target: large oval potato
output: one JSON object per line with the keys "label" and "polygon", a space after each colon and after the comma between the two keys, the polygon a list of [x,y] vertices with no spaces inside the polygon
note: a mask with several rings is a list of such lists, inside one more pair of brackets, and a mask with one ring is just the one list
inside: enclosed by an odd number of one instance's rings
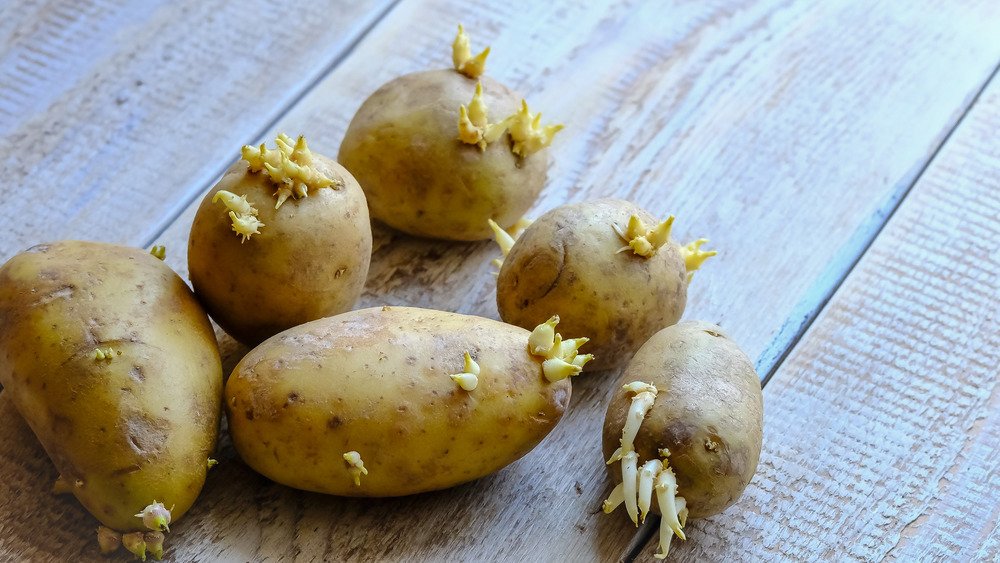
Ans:
{"label": "large oval potato", "polygon": [[[188,245],[188,265],[193,288],[211,315],[227,333],[245,344],[254,345],[283,330],[309,321],[349,310],[361,294],[367,277],[372,247],[370,222],[365,196],[355,179],[339,164],[317,153],[310,153],[311,167],[334,183],[326,187],[309,189],[304,198],[275,199],[281,184],[262,171],[253,171],[246,158],[237,161],[203,199],[192,224]],[[241,196],[254,209],[253,220],[262,224],[244,239],[234,231],[234,219],[218,194]]]}
{"label": "large oval potato", "polygon": [[[506,138],[488,145],[484,149],[459,141],[457,125],[460,105],[469,104],[475,92],[477,81],[452,70],[435,70],[404,75],[382,86],[364,102],[352,120],[340,148],[338,159],[358,180],[365,192],[373,217],[400,231],[420,236],[454,240],[484,240],[492,236],[486,220],[492,219],[505,227],[511,226],[529,209],[545,184],[547,169],[547,149],[522,157],[514,154]],[[484,76],[479,78],[491,120],[500,120],[518,111],[520,98],[501,83]]]}
{"label": "large oval potato", "polygon": [[648,256],[642,256],[631,250],[616,230],[626,231],[632,216],[651,228],[658,223],[649,213],[628,201],[613,199],[601,199],[557,207],[541,216],[525,230],[509,250],[497,277],[497,304],[501,320],[522,327],[533,327],[556,313],[560,316],[562,330],[572,334],[585,334],[592,339],[582,350],[596,356],[587,369],[598,370],[623,367],[645,341],[657,331],[678,321],[685,310],[690,269],[686,262],[687,250],[670,239]]}
{"label": "large oval potato", "polygon": [[[529,331],[484,318],[415,308],[387,307],[360,310],[312,322],[276,335],[248,353],[229,378],[225,393],[229,429],[239,455],[254,469],[277,482],[300,489],[346,496],[398,496],[445,488],[490,474],[525,455],[552,430],[569,404],[571,389],[569,378],[550,383],[543,375],[542,358],[528,353]],[[478,365],[478,386],[467,392],[449,376],[464,372],[466,351]],[[358,477],[344,456],[357,451],[367,473]]]}
{"label": "large oval potato", "polygon": [[0,270],[0,383],[43,446],[59,472],[61,483],[104,525],[119,531],[144,530],[143,520],[135,516],[156,499],[172,510],[172,520],[180,519],[196,499],[205,480],[208,459],[214,450],[221,408],[222,372],[215,336],[207,317],[184,282],[165,264],[142,250],[98,243],[67,241],[37,246],[12,258]]}

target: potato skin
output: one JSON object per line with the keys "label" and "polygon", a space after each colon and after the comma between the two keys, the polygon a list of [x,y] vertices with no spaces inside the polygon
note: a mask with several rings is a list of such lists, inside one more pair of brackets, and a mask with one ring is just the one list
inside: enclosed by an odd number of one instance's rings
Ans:
{"label": "potato skin", "polygon": [[561,334],[587,335],[591,340],[580,351],[596,356],[584,369],[591,371],[623,367],[645,341],[657,331],[678,321],[686,307],[687,273],[678,245],[671,240],[651,257],[645,258],[630,251],[618,252],[625,244],[612,225],[627,226],[630,216],[636,213],[648,226],[658,223],[649,213],[629,202],[615,199],[602,199],[558,207],[541,216],[519,238],[504,261],[497,278],[497,304],[500,316],[505,322],[526,328],[535,326],[558,313]]}
{"label": "potato skin", "polygon": [[[155,499],[171,507],[174,522],[181,518],[195,500],[204,483],[207,459],[214,451],[221,408],[222,372],[217,343],[208,318],[182,280],[167,265],[140,249],[88,242],[64,241],[35,247],[10,259],[0,270],[0,382],[47,452],[63,479],[73,486],[73,495],[106,526],[121,531],[142,529],[141,520],[134,516]],[[120,350],[110,362],[94,360],[96,347]]]}
{"label": "potato skin", "polygon": [[[289,198],[278,210],[274,209],[276,187],[265,174],[251,173],[245,160],[236,162],[203,199],[192,225],[189,239],[188,262],[192,286],[210,314],[226,332],[242,343],[253,345],[283,330],[315,319],[349,310],[363,291],[368,272],[372,246],[371,226],[364,194],[354,178],[339,164],[313,152],[315,167],[330,178],[343,180],[344,185],[338,189],[329,188],[311,189],[307,198]],[[264,226],[244,244],[234,231],[224,204],[211,202],[220,189],[247,196]]]}
{"label": "potato skin", "polygon": [[[540,359],[527,354],[528,331],[485,318],[415,308],[393,307],[365,309],[315,321],[276,335],[250,352],[237,366],[228,381],[225,394],[229,430],[238,453],[254,469],[277,482],[300,489],[345,496],[399,496],[445,488],[485,476],[517,460],[539,443],[556,425],[570,401],[571,385],[568,379],[549,384],[542,375]],[[481,367],[478,387],[469,393],[460,388],[448,375],[463,372],[463,352],[468,351]],[[355,486],[342,455],[350,450],[359,452],[369,473]]]}
{"label": "potato skin", "polygon": [[[457,128],[459,105],[468,105],[474,94],[476,81],[451,70],[437,70],[404,75],[385,84],[364,102],[352,120],[341,146],[338,159],[358,180],[366,194],[373,217],[400,231],[419,236],[455,240],[483,240],[493,237],[486,221],[491,218],[504,227],[512,226],[530,207],[544,186],[547,169],[547,148],[522,159],[514,155],[507,135],[481,152],[477,146],[459,142]],[[518,110],[520,98],[499,82],[483,76],[481,80],[491,123],[499,121]]]}
{"label": "potato skin", "polygon": [[[762,445],[763,405],[760,381],[749,359],[717,326],[706,322],[688,321],[663,329],[642,346],[625,370],[615,390],[606,414],[603,435],[603,450],[606,460],[618,446],[631,400],[621,386],[633,381],[651,383],[659,390],[654,403],[641,425],[633,445],[641,463],[657,457],[659,448],[670,449],[669,463],[676,475],[679,495],[685,498],[691,518],[707,517],[721,512],[737,500],[755,473]],[[620,463],[608,465],[609,476],[616,482],[621,482]]]}

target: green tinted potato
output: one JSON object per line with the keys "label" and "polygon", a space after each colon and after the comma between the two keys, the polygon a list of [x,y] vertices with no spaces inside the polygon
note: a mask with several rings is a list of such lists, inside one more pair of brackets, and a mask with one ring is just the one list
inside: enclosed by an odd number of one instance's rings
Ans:
{"label": "green tinted potato", "polygon": [[[594,370],[617,368],[625,365],[639,347],[657,331],[678,321],[685,308],[690,274],[700,263],[696,256],[669,238],[669,223],[659,248],[638,248],[645,256],[630,247],[628,234],[631,217],[637,217],[646,228],[642,229],[642,241],[658,223],[649,213],[626,200],[602,199],[558,207],[541,216],[518,238],[503,261],[497,280],[497,303],[500,317],[506,322],[529,329],[555,314],[560,316],[562,329],[569,334],[586,334],[592,341],[582,349],[596,357],[587,367]],[[695,247],[694,252],[703,257],[713,254],[699,251]]]}
{"label": "green tinted potato", "polygon": [[180,519],[196,499],[204,483],[208,459],[214,449],[221,407],[222,372],[214,333],[205,314],[184,282],[164,263],[142,250],[98,243],[67,241],[37,246],[12,258],[0,270],[0,385],[32,429],[60,473],[59,488],[70,491],[104,525],[119,531],[144,530],[143,520],[135,516],[156,499],[172,510],[172,520]]}
{"label": "green tinted potato", "polygon": [[[571,384],[565,376],[549,378],[546,365],[554,361],[528,352],[529,331],[484,318],[415,308],[389,307],[359,310],[309,323],[278,334],[251,351],[235,369],[226,386],[226,405],[230,432],[237,451],[251,467],[278,483],[306,490],[346,496],[398,496],[445,488],[490,474],[520,458],[542,440],[559,421],[570,400]],[[575,351],[564,359],[574,362]]]}
{"label": "green tinted potato", "polygon": [[[283,181],[279,171],[254,170],[247,158],[255,159],[245,148],[245,154],[204,197],[193,222],[189,237],[188,262],[192,286],[214,320],[236,339],[251,346],[280,331],[305,322],[351,309],[363,290],[369,266],[372,244],[369,216],[364,194],[350,173],[335,162],[316,153],[309,153],[309,170],[330,182],[312,180],[307,184]],[[286,186],[307,186],[301,193],[281,192]],[[292,147],[290,139],[281,135],[278,146]],[[265,149],[272,157],[279,149]]]}

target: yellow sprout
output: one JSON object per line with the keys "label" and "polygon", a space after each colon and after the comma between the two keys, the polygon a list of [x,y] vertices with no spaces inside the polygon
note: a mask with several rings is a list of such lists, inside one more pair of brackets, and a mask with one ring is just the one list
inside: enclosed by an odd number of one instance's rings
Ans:
{"label": "yellow sprout", "polygon": [[708,239],[702,238],[694,241],[685,246],[681,247],[681,254],[685,262],[685,266],[688,273],[687,279],[689,283],[693,277],[694,272],[700,268],[700,267],[709,257],[717,255],[717,251],[703,251],[699,249],[703,244],[707,243]]}
{"label": "yellow sprout", "polygon": [[343,454],[343,458],[345,461],[349,472],[352,476],[355,484],[355,486],[360,486],[361,475],[368,475],[368,471],[364,466],[363,460],[357,451],[350,451]]}
{"label": "yellow sprout", "polygon": [[502,258],[497,258],[492,261],[493,265],[499,269],[502,267],[504,259],[509,253],[515,243],[522,233],[534,222],[522,216],[516,223],[506,230],[501,227],[492,219],[488,219],[488,223],[494,234],[494,237],[502,252]]}
{"label": "yellow sprout", "polygon": [[561,335],[555,332],[555,327],[559,321],[557,314],[544,323],[538,325],[529,336],[528,343],[528,350],[530,354],[544,358],[542,364],[543,374],[548,381],[553,383],[580,373],[587,362],[594,358],[591,354],[577,355],[578,348],[587,342],[588,338],[580,338],[563,341]]}
{"label": "yellow sprout", "polygon": [[480,373],[480,367],[477,362],[473,360],[469,352],[465,352],[464,357],[464,373],[449,375],[463,390],[471,392],[478,386],[478,376]]}
{"label": "yellow sprout", "polygon": [[519,111],[504,120],[513,142],[512,152],[522,158],[534,153],[550,145],[556,133],[563,129],[562,124],[541,127],[541,113],[531,115],[526,101],[522,100],[521,107]]}
{"label": "yellow sprout", "polygon": [[457,34],[452,46],[452,57],[455,70],[468,77],[475,79],[482,75],[485,69],[486,60],[490,52],[490,47],[487,47],[476,56],[472,56],[470,41],[462,25],[459,25]]}
{"label": "yellow sprout", "polygon": [[130,532],[122,535],[122,545],[137,558],[142,561],[146,561],[146,555],[147,547],[143,532]]}
{"label": "yellow sprout", "polygon": [[544,375],[549,382],[556,382],[569,377],[577,375],[582,371],[582,367],[561,358],[551,358],[544,361],[542,365]]}
{"label": "yellow sprout", "polygon": [[225,190],[221,190],[213,196],[212,203],[222,202],[230,212],[228,214],[232,223],[232,230],[242,237],[242,242],[246,242],[253,234],[259,234],[259,229],[265,225],[257,219],[258,210],[251,205],[246,198],[246,195],[238,196],[234,193]]}
{"label": "yellow sprout", "polygon": [[165,538],[163,533],[156,531],[144,532],[144,539],[148,552],[154,559],[158,560],[162,559],[164,549],[163,545]]}
{"label": "yellow sprout", "polygon": [[121,355],[120,351],[116,352],[112,347],[108,347],[103,349],[99,348],[96,348],[93,355],[95,361],[104,361],[111,362],[115,355]]}
{"label": "yellow sprout", "polygon": [[481,83],[477,83],[474,95],[468,106],[461,105],[459,109],[459,119],[458,123],[459,139],[464,143],[477,145],[482,152],[486,149],[488,142],[485,137],[490,125],[488,121],[488,110],[483,99],[483,89]]}
{"label": "yellow sprout", "polygon": [[626,246],[620,248],[617,252],[623,252],[631,249],[636,255],[648,258],[654,255],[668,241],[674,218],[673,214],[652,229],[648,229],[644,223],[638,216],[633,214],[630,218],[625,232],[616,224],[612,225],[617,234],[626,242]]}
{"label": "yellow sprout", "polygon": [[241,151],[242,157],[248,164],[251,171],[257,173],[266,173],[271,181],[278,186],[274,194],[276,198],[275,210],[279,208],[289,197],[301,198],[308,196],[309,190],[330,187],[337,189],[342,186],[342,182],[329,178],[314,167],[314,160],[304,137],[300,136],[294,141],[286,134],[279,134],[275,140],[276,149],[268,149],[264,143],[256,147],[245,145]]}
{"label": "yellow sprout", "polygon": [[251,205],[246,198],[246,195],[238,196],[237,194],[224,190],[220,190],[213,196],[212,201],[214,203],[222,202],[228,210],[244,215],[256,215],[259,211]]}
{"label": "yellow sprout", "polygon": [[233,211],[229,211],[229,216],[232,222],[232,230],[242,237],[241,243],[245,243],[252,235],[260,233],[259,229],[265,225],[254,216],[250,215],[240,215]]}
{"label": "yellow sprout", "polygon": [[530,353],[534,355],[548,356],[554,347],[555,331],[555,327],[560,321],[559,315],[554,315],[544,323],[538,325],[529,336],[528,344]]}
{"label": "yellow sprout", "polygon": [[166,252],[165,246],[161,245],[154,245],[150,250],[150,254],[160,260],[165,260]]}

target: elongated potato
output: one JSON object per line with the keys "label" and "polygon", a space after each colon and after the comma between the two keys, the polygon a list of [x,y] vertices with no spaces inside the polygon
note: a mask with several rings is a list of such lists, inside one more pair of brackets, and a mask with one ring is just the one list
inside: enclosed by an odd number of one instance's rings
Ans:
{"label": "elongated potato", "polygon": [[[387,307],[361,310],[311,322],[276,335],[248,353],[229,378],[225,393],[230,432],[239,455],[254,469],[279,483],[306,490],[348,496],[397,496],[445,488],[490,474],[525,455],[555,427],[570,401],[571,387],[568,377],[588,358],[574,354],[581,342],[563,340],[564,353],[556,353],[550,324],[533,332],[484,318],[415,308]],[[529,335],[536,353],[529,352]]]}
{"label": "elongated potato", "polygon": [[604,423],[603,448],[610,478],[619,484],[604,506],[607,513],[623,502],[633,522],[650,511],[662,513],[659,556],[666,554],[672,534],[684,539],[682,528],[686,517],[707,517],[723,511],[738,499],[756,471],[762,444],[762,397],[760,381],[749,359],[716,324],[688,321],[661,330],[646,342],[628,365],[609,404]]}
{"label": "elongated potato", "polygon": [[[56,488],[71,492],[104,525],[119,531],[159,528],[182,517],[198,496],[204,482],[208,458],[214,450],[221,408],[222,372],[216,341],[207,317],[184,282],[161,261],[139,249],[97,243],[65,241],[35,247],[10,259],[0,270],[0,380],[7,395],[35,433],[61,475]],[[146,522],[138,515],[156,499],[171,513],[156,508]]]}

